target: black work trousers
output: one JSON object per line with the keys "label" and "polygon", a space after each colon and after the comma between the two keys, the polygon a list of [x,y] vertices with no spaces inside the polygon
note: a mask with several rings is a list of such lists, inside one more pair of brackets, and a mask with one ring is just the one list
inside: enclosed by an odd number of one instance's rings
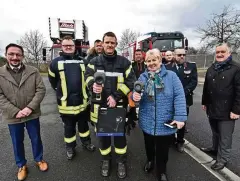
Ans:
{"label": "black work trousers", "polygon": [[159,178],[162,173],[166,173],[166,168],[168,160],[169,148],[170,146],[173,142],[173,135],[160,136],[156,136],[150,135],[144,132],[143,131],[144,136],[145,146],[146,153],[148,161],[155,162],[155,158],[156,160],[157,171],[157,175]]}
{"label": "black work trousers", "polygon": [[[117,156],[117,162],[124,162],[126,161],[127,145],[126,137],[125,135],[123,136],[115,136],[113,137],[114,143],[114,150]],[[107,136],[101,136],[103,137],[99,137],[99,149],[103,160],[111,160],[112,152],[111,141],[111,137]]]}
{"label": "black work trousers", "polygon": [[[186,125],[186,121],[185,124],[182,128],[183,129],[179,129],[177,132],[177,136],[176,141],[178,143],[184,144],[185,140],[184,140]],[[189,114],[189,107],[185,108],[187,109],[187,117]]]}
{"label": "black work trousers", "polygon": [[90,132],[88,122],[90,112],[88,111],[84,111],[79,114],[75,115],[63,115],[62,113],[61,117],[64,124],[64,139],[67,148],[75,148],[76,146],[76,138],[77,140],[76,131],[76,126],[77,124],[79,134],[82,144],[89,144],[91,143]]}

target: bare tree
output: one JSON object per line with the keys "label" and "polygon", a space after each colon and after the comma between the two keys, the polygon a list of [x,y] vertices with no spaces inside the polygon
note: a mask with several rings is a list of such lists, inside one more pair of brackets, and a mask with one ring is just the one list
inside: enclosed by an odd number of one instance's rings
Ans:
{"label": "bare tree", "polygon": [[188,47],[188,54],[197,54],[197,52],[198,52],[196,48],[192,47]]}
{"label": "bare tree", "polygon": [[141,34],[140,32],[133,31],[130,29],[125,29],[122,33],[118,46],[119,49],[121,50],[128,45],[128,44],[133,42],[136,41],[137,37],[142,35]]}
{"label": "bare tree", "polygon": [[31,30],[31,31],[24,33],[26,34],[22,37],[21,38],[19,42],[20,45],[23,46],[25,53],[25,61],[29,63],[36,63],[38,67],[39,64],[42,60],[42,50],[45,46],[46,48],[47,43],[42,34],[37,30]]}
{"label": "bare tree", "polygon": [[206,43],[207,47],[212,47],[218,43],[222,43],[225,42],[231,44],[232,47],[235,52],[240,46],[240,10],[237,10],[229,5],[230,6],[224,6],[223,10],[220,14],[216,14],[216,13],[212,14],[212,18],[207,21],[205,27],[201,26],[198,26],[197,31],[200,33],[201,41]]}

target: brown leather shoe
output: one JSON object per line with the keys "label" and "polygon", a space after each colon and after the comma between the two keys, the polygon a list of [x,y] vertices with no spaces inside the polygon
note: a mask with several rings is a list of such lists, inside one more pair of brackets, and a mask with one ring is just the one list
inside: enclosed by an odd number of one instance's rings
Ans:
{"label": "brown leather shoe", "polygon": [[43,159],[42,161],[36,163],[36,164],[39,169],[39,170],[43,172],[48,170],[48,166],[47,161],[46,163]]}
{"label": "brown leather shoe", "polygon": [[28,170],[27,171],[27,166],[22,166],[24,167],[19,168],[18,172],[17,177],[19,181],[22,181],[26,179]]}

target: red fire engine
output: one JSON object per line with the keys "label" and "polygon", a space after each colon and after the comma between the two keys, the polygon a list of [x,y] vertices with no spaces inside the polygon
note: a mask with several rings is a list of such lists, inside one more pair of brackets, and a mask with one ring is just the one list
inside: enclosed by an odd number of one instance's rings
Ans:
{"label": "red fire engine", "polygon": [[84,20],[62,20],[59,18],[49,18],[49,30],[50,38],[53,43],[52,47],[44,48],[43,51],[43,60],[46,60],[46,49],[50,49],[48,50],[51,51],[51,56],[50,60],[52,60],[57,57],[58,57],[61,51],[61,40],[64,36],[68,35],[72,37],[75,43],[76,47],[76,51],[80,56],[85,57],[89,48],[88,32],[88,28],[85,24]]}
{"label": "red fire engine", "polygon": [[136,42],[131,43],[126,47],[122,50],[122,55],[132,61],[134,60],[134,56],[136,49],[140,49],[145,53],[149,50],[154,48],[158,48],[162,54],[162,55],[164,59],[165,53],[167,50],[173,51],[177,48],[183,48],[187,50],[188,50],[188,39],[184,37],[183,33],[178,31],[174,32],[160,32],[162,33],[151,32],[137,38]]}

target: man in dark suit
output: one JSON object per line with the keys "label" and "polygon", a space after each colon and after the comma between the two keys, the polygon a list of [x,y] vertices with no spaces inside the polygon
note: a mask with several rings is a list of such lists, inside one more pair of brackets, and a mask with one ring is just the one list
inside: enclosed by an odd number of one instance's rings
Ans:
{"label": "man in dark suit", "polygon": [[[165,65],[168,70],[171,70],[175,72],[178,76],[182,83],[184,89],[186,100],[187,108],[187,114],[189,114],[189,108],[192,104],[193,106],[193,92],[195,89],[198,83],[198,77],[196,63],[194,62],[189,62],[185,60],[186,54],[185,50],[183,49],[176,49],[175,52],[175,61],[176,62]],[[184,142],[185,127],[186,129],[185,125],[183,128],[178,130],[176,141],[177,150],[180,152],[183,152],[184,150],[184,145],[183,147],[185,140]]]}

